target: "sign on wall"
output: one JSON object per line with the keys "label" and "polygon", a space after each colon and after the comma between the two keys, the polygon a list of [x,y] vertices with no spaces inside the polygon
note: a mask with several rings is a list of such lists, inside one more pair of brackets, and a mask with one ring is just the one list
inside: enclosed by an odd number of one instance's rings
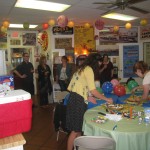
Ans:
{"label": "sign on wall", "polygon": [[72,38],[55,38],[55,49],[65,49],[72,48]]}
{"label": "sign on wall", "polygon": [[52,29],[53,34],[56,35],[69,35],[73,34],[73,28],[67,27],[69,26],[64,27],[54,26]]}
{"label": "sign on wall", "polygon": [[136,76],[133,71],[133,66],[135,63],[135,62],[139,61],[139,45],[130,45],[126,46],[123,46],[123,77],[125,78],[136,77]]}
{"label": "sign on wall", "polygon": [[143,40],[150,39],[150,26],[145,26],[147,27],[141,27],[140,30],[140,39]]}

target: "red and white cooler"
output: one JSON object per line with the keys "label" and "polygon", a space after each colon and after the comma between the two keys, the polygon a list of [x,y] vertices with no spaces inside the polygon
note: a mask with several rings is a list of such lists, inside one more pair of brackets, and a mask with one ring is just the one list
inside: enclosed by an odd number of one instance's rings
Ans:
{"label": "red and white cooler", "polygon": [[0,97],[0,138],[1,138],[13,135],[20,133],[26,132],[30,130],[31,129],[32,111],[32,102],[30,93],[27,92],[23,90],[12,90],[14,91],[9,91],[4,97]]}

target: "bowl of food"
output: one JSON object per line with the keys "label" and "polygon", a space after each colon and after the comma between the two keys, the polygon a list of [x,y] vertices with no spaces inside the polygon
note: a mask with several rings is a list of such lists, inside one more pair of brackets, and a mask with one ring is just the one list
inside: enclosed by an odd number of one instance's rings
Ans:
{"label": "bowl of food", "polygon": [[106,117],[102,116],[98,116],[91,119],[93,120],[90,121],[97,123],[102,124],[100,123],[105,123],[107,119]]}
{"label": "bowl of food", "polygon": [[127,104],[133,104],[134,105],[139,104],[140,100],[140,97],[139,96],[135,96],[131,95],[126,101]]}
{"label": "bowl of food", "polygon": [[121,104],[108,104],[108,109],[113,110],[121,110],[125,107]]}

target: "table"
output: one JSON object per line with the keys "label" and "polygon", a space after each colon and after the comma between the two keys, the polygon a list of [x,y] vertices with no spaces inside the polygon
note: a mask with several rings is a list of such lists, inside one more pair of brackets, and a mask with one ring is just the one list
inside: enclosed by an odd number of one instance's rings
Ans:
{"label": "table", "polygon": [[[142,124],[138,124],[138,117],[134,119],[130,119],[124,118],[120,121],[118,122],[107,120],[105,123],[101,124],[96,123],[91,121],[91,119],[99,115],[98,113],[99,111],[104,112],[106,113],[104,107],[100,106],[97,106],[86,111],[85,115],[84,116],[83,129],[84,135],[100,136],[104,136],[111,137],[116,141],[116,150],[150,150],[150,125],[146,126],[144,123],[144,121]],[[143,109],[143,107],[139,106],[134,106],[134,110],[138,111]],[[113,128],[116,124],[117,126],[116,130],[113,130]]]}
{"label": "table", "polygon": [[3,138],[0,138],[0,149],[11,150],[23,150],[23,146],[26,142],[22,134],[17,134],[15,135]]}

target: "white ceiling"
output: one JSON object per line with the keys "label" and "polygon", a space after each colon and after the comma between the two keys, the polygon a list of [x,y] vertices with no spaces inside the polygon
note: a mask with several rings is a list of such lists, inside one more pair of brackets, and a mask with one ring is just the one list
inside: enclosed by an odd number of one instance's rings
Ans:
{"label": "white ceiling", "polygon": [[[95,20],[102,17],[99,17],[110,9],[106,8],[110,5],[98,4],[92,4],[95,2],[114,2],[117,0],[40,0],[42,1],[46,1],[57,2],[71,5],[71,7],[66,10],[65,11],[60,13],[40,10],[35,10],[20,8],[15,8],[14,6],[16,2],[16,0],[0,0],[0,22],[1,26],[4,20],[8,20],[11,23],[19,23],[28,22],[31,24],[38,24],[41,28],[42,23],[46,23],[52,18],[56,20],[58,16],[63,15],[67,15],[68,19],[74,21],[76,25],[81,25],[85,23],[85,22],[89,22],[90,24],[94,24]],[[124,10],[118,9],[114,11],[117,12],[123,13],[129,15],[133,15],[139,17],[139,19],[132,21],[133,25],[139,25],[140,19],[144,18],[148,18],[150,23],[150,13],[146,14],[141,13],[128,8]],[[133,6],[143,9],[149,12],[150,12],[150,0],[148,0],[143,2],[137,3],[131,6]],[[104,19],[102,18],[106,25],[123,25],[126,23],[122,21],[118,21],[110,19]],[[30,3],[30,0],[25,0],[29,3]]]}

